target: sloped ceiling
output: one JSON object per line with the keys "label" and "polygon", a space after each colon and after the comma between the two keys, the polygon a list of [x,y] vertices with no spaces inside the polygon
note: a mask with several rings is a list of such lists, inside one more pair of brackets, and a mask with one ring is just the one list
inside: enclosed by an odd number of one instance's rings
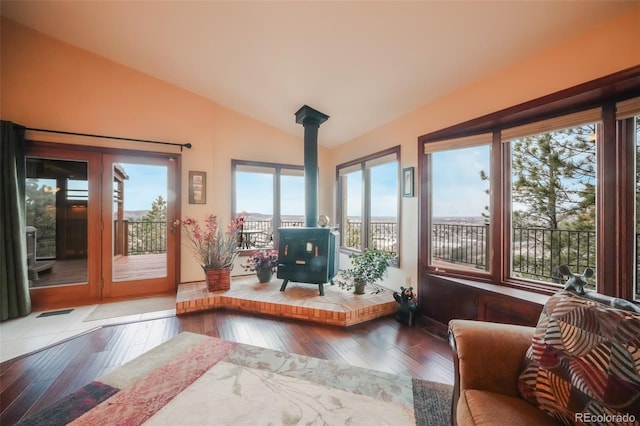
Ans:
{"label": "sloped ceiling", "polygon": [[301,105],[307,104],[332,117],[322,125],[319,142],[326,147],[336,146],[412,111],[433,100],[563,40],[577,35],[634,5],[633,1],[291,1],[3,1],[1,15],[56,38],[198,94],[227,107],[296,135],[302,134],[299,125],[295,124],[294,114]]}

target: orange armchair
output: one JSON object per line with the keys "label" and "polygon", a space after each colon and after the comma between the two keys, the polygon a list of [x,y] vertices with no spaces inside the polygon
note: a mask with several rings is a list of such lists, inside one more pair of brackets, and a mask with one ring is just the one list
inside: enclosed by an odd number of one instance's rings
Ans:
{"label": "orange armchair", "polygon": [[449,340],[453,353],[455,373],[454,393],[452,407],[452,424],[457,425],[508,425],[512,426],[523,425],[559,425],[555,420],[519,396],[517,385],[527,350],[530,346],[535,328],[523,326],[466,320],[452,320],[449,324]]}

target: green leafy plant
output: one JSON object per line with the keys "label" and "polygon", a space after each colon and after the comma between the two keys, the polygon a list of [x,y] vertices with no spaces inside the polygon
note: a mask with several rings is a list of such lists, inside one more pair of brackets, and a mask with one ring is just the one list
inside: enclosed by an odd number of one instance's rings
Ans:
{"label": "green leafy plant", "polygon": [[394,260],[394,255],[382,251],[371,249],[367,249],[361,253],[353,253],[349,255],[351,262],[351,267],[341,271],[339,275],[334,279],[334,283],[338,284],[342,289],[349,290],[356,288],[356,292],[359,293],[357,286],[362,285],[373,284],[387,275],[387,270]]}

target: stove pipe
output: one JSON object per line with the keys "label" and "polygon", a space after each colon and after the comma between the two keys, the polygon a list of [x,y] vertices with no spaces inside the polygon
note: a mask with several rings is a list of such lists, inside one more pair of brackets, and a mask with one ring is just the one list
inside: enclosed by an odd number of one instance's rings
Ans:
{"label": "stove pipe", "polygon": [[304,125],[304,169],[305,191],[305,227],[316,227],[318,216],[318,144],[317,139],[319,126],[330,117],[306,105],[304,105],[295,113],[296,123]]}

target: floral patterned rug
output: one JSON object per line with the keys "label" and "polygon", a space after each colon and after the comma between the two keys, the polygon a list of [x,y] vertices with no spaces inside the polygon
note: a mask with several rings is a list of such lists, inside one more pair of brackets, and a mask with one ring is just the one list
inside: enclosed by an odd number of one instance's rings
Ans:
{"label": "floral patterned rug", "polygon": [[[56,424],[93,425],[99,424],[154,425],[180,424],[185,425],[301,425],[306,424],[349,425],[450,425],[449,417],[451,386],[337,363],[325,360],[235,343],[211,337],[185,332],[117,369],[22,422],[22,424]],[[91,398],[85,397],[90,389]]]}

